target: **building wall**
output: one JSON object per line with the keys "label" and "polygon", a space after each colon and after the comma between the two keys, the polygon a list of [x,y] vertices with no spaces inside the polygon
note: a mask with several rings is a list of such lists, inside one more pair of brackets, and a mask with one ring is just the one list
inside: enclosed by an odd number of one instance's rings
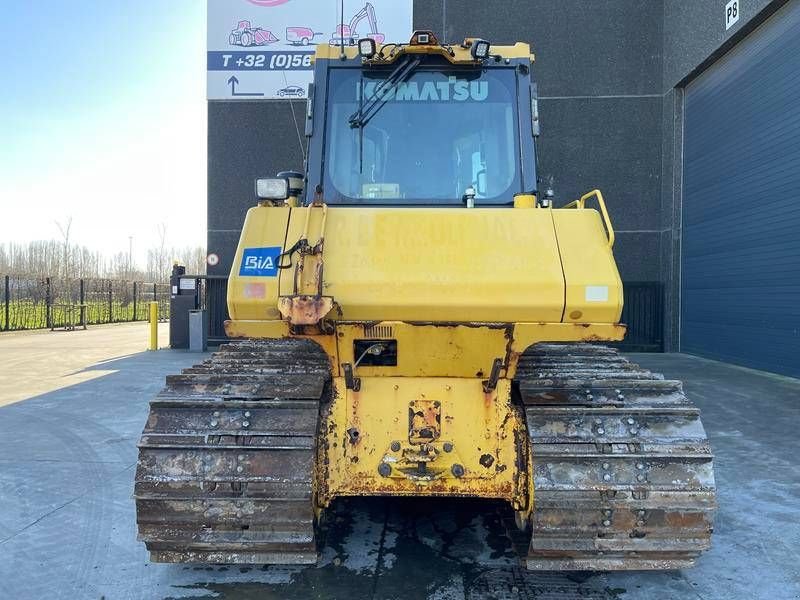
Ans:
{"label": "building wall", "polygon": [[[539,85],[542,134],[539,140],[540,176],[552,176],[558,203],[564,203],[597,186],[604,191],[617,233],[615,252],[624,281],[661,281],[665,287],[665,349],[677,349],[679,293],[682,83],[778,7],[784,0],[741,0],[741,20],[726,33],[724,22],[724,0],[510,0],[479,2],[472,0],[414,0],[414,27],[434,30],[450,43],[478,35],[497,43],[530,42],[537,58],[534,73]],[[228,272],[246,209],[254,203],[253,180],[286,169],[302,169],[302,156],[293,117],[288,101],[210,101],[208,116],[208,249],[220,255],[220,264],[209,272],[222,275]],[[296,117],[301,120],[305,103],[294,102]]]}

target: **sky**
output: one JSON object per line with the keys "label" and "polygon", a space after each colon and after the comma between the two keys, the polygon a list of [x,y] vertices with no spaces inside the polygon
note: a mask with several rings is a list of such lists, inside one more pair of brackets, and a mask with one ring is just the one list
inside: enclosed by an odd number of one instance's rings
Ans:
{"label": "sky", "polygon": [[202,0],[0,0],[0,218],[0,243],[62,238],[56,223],[72,217],[71,242],[108,254],[128,252],[131,235],[136,266],[144,267],[147,249],[159,245],[158,224],[167,223],[167,246],[205,245],[206,224],[206,2]]}

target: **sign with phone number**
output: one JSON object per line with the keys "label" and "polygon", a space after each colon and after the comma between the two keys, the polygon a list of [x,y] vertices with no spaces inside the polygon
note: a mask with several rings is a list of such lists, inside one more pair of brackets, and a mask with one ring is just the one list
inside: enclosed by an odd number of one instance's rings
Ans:
{"label": "sign with phone number", "polygon": [[380,43],[408,41],[412,32],[413,0],[207,0],[207,83],[208,100],[251,99],[305,99],[312,76],[314,48],[317,44],[354,45],[359,38],[370,37]]}
{"label": "sign with phone number", "polygon": [[268,70],[309,70],[312,66],[313,52],[273,52],[252,53],[244,52],[208,52],[208,71]]}

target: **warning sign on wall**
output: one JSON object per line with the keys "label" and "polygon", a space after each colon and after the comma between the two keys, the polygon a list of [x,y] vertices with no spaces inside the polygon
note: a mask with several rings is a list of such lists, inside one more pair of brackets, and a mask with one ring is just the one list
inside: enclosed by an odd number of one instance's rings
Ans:
{"label": "warning sign on wall", "polygon": [[315,44],[353,45],[362,37],[373,37],[377,42],[408,41],[412,32],[412,0],[344,0],[344,15],[341,0],[208,0],[208,18],[207,65],[208,71],[208,100],[305,98],[312,68],[311,60]]}

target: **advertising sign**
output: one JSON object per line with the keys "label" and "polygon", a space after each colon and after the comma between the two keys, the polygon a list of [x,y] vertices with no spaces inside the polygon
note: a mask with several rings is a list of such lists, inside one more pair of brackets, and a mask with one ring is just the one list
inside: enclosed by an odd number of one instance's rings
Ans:
{"label": "advertising sign", "polygon": [[255,99],[305,99],[312,76],[311,58],[316,44],[355,45],[359,38],[370,37],[379,42],[406,42],[412,33],[412,0],[299,0],[207,0],[208,20],[207,62],[208,74],[208,100]]}

